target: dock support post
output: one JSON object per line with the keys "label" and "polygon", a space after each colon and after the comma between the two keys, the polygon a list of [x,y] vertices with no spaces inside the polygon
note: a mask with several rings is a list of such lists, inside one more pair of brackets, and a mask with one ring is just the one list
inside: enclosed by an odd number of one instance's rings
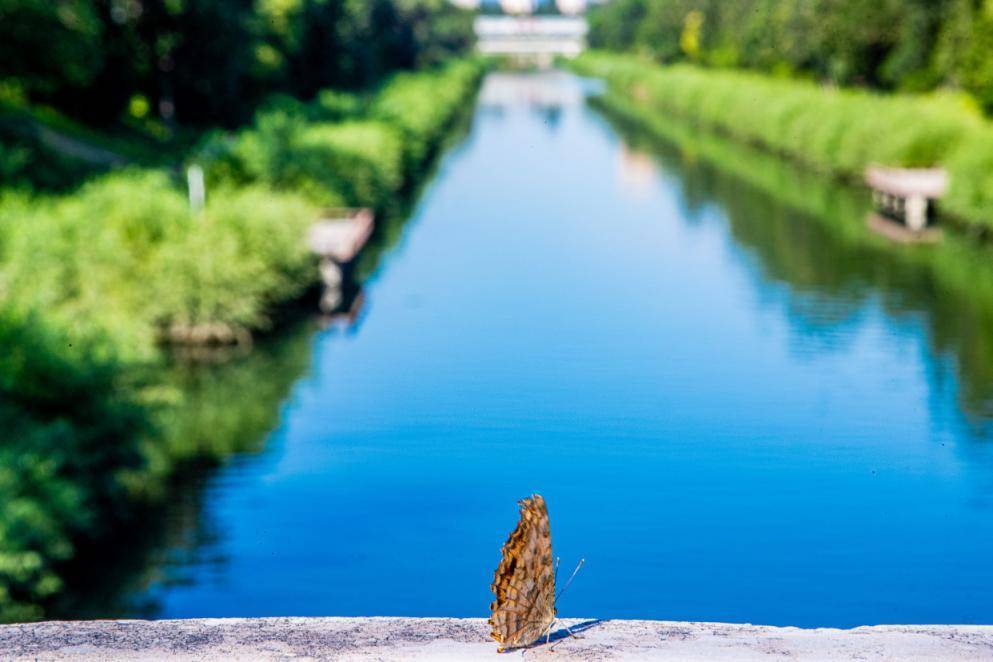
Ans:
{"label": "dock support post", "polygon": [[927,216],[928,200],[922,195],[916,194],[907,198],[905,205],[905,215],[906,223],[909,229],[914,232],[919,232],[925,228],[927,221]]}

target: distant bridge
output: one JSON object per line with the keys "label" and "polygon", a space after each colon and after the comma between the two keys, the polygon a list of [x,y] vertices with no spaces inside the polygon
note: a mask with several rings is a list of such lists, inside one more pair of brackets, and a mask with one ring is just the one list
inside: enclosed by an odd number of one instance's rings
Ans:
{"label": "distant bridge", "polygon": [[477,41],[477,50],[484,54],[549,59],[555,56],[575,57],[585,49],[588,26],[584,16],[506,16],[477,16],[474,24]]}

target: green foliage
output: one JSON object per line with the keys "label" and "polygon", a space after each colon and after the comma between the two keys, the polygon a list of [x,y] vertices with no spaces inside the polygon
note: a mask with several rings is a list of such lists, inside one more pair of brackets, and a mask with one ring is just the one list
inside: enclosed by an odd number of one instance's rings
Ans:
{"label": "green foliage", "polygon": [[133,440],[143,421],[139,410],[121,387],[119,374],[110,362],[98,358],[91,340],[59,332],[36,316],[6,304],[0,311],[0,424],[5,434],[0,449],[0,621],[39,619],[42,614],[39,606],[63,587],[57,565],[72,556],[76,541],[106,533],[106,520],[97,515],[116,510],[115,502],[124,496],[124,473],[138,465],[140,457]]}
{"label": "green foliage", "polygon": [[418,173],[414,169],[439,142],[479,77],[480,67],[475,63],[454,65],[419,74],[406,74],[386,85],[372,103],[372,118],[310,122],[306,116],[327,114],[327,99],[289,110],[270,110],[260,113],[255,125],[230,138],[216,134],[200,152],[210,176],[206,210],[193,215],[182,190],[164,172],[133,170],[105,176],[90,183],[71,196],[52,198],[7,194],[0,198],[0,285],[7,300],[34,309],[43,309],[57,323],[100,331],[125,360],[143,360],[154,355],[154,345],[163,332],[175,326],[218,324],[237,330],[266,329],[270,323],[269,314],[275,305],[295,298],[317,278],[313,262],[303,245],[307,227],[317,218],[315,203],[332,206],[345,204],[387,208],[398,203],[400,194]]}
{"label": "green foliage", "polygon": [[370,100],[325,90],[309,105],[278,100],[258,114],[253,125],[232,136],[214,135],[204,143],[197,160],[205,164],[211,184],[262,182],[277,190],[292,190],[323,206],[367,206],[384,210],[396,203],[398,194],[419,175],[418,169],[433,152],[478,82],[482,64],[472,60],[451,63],[431,70],[393,75]]}
{"label": "green foliage", "polygon": [[744,0],[721,2],[714,0],[614,0],[593,10],[590,17],[590,41],[596,48],[643,53],[662,63],[688,59],[716,66],[740,66],[778,73],[797,73],[840,84],[920,91],[944,85],[961,87],[975,95],[988,110],[993,108],[993,12],[989,0]]}
{"label": "green foliage", "polygon": [[993,127],[953,95],[880,95],[866,91],[826,88],[809,82],[774,78],[755,73],[707,70],[686,65],[662,67],[627,56],[588,53],[577,62],[582,71],[605,78],[615,93],[631,98],[648,111],[671,113],[798,160],[822,172],[859,180],[867,166],[874,163],[909,167],[942,165],[949,170],[953,187],[942,204],[945,210],[970,223],[993,226],[993,188],[990,184],[990,137]]}
{"label": "green foliage", "polygon": [[65,0],[61,2],[46,0],[0,0],[0,60],[3,64],[3,75],[20,82],[28,93],[53,93],[61,86],[87,85],[94,80],[101,66],[100,46],[104,30],[97,3],[87,0]]}
{"label": "green foliage", "polygon": [[0,122],[0,181],[8,187],[29,190],[54,191],[63,190],[104,170],[98,166],[72,157],[47,147],[30,133]]}
{"label": "green foliage", "polygon": [[[197,154],[209,173],[206,207],[193,213],[182,186],[166,171],[132,168],[97,177],[68,196],[40,195],[8,188],[0,193],[0,422],[7,435],[0,447],[0,621],[29,620],[51,615],[80,542],[111,539],[105,527],[134,516],[136,499],[161,499],[169,478],[183,464],[220,462],[232,452],[251,451],[305,358],[295,361],[292,374],[277,375],[270,365],[256,371],[236,368],[155,370],[162,355],[157,345],[175,329],[222,326],[238,336],[272,327],[275,309],[297,298],[317,281],[316,261],[305,245],[306,231],[318,216],[316,204],[353,204],[392,208],[427,171],[422,167],[451,127],[479,79],[480,63],[446,65],[388,83],[374,99],[328,90],[307,104],[284,96],[273,98],[252,125],[234,135],[212,133]],[[262,407],[248,412],[231,407],[232,395],[264,382]],[[32,162],[16,149],[0,152],[0,167],[19,172]]]}
{"label": "green foliage", "polygon": [[296,196],[277,193],[262,187],[248,187],[235,190],[221,190],[212,195],[202,214],[185,216],[182,221],[167,228],[153,257],[148,260],[150,292],[146,313],[159,327],[220,323],[236,329],[267,329],[270,325],[269,313],[277,304],[297,298],[316,278],[316,268],[303,240],[307,229],[317,216],[314,208]]}
{"label": "green foliage", "polygon": [[471,15],[445,0],[173,0],[116,1],[98,0],[0,0],[0,73],[6,84],[16,84],[30,101],[51,104],[67,114],[101,126],[133,116],[136,108],[144,121],[153,115],[165,124],[234,125],[249,119],[258,100],[278,90],[306,98],[329,86],[358,88],[371,85],[393,70],[431,66],[452,55],[466,52],[472,43]]}
{"label": "green foliage", "polygon": [[379,91],[371,105],[370,115],[402,130],[407,144],[407,166],[410,170],[421,164],[429,155],[431,148],[437,145],[455,115],[477,84],[481,71],[481,63],[471,60],[461,60],[450,63],[434,72],[410,73],[400,73],[393,76]]}
{"label": "green foliage", "polygon": [[75,196],[49,201],[12,198],[0,205],[0,221],[7,226],[5,258],[0,267],[0,276],[11,301],[47,311],[48,317],[66,325],[100,330],[126,360],[143,360],[153,356],[155,343],[163,330],[175,324],[218,323],[237,328],[265,328],[272,304],[294,297],[313,280],[312,265],[303,243],[304,231],[317,213],[301,199],[251,187],[236,191],[217,191],[201,214],[192,215],[185,199],[164,174],[134,172],[109,176],[86,186]]}
{"label": "green foliage", "polygon": [[948,169],[952,174],[949,191],[943,202],[943,208],[964,220],[979,222],[987,229],[993,228],[993,128],[987,128],[970,136],[968,143],[951,156],[947,164]]}

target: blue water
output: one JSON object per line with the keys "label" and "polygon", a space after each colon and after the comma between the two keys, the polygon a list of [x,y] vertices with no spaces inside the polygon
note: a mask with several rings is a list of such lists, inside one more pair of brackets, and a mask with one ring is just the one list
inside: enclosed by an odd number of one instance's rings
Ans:
{"label": "blue water", "polygon": [[926,311],[912,302],[900,311],[872,289],[823,291],[769,275],[758,251],[735,238],[726,207],[698,186],[690,201],[683,173],[625,144],[617,129],[582,100],[588,85],[566,74],[490,74],[466,139],[447,156],[394,247],[365,286],[366,308],[352,332],[328,329],[313,337],[313,365],[294,387],[261,455],[238,459],[212,476],[205,490],[202,526],[211,534],[150,590],[160,617],[295,615],[486,616],[499,548],[517,520],[515,500],[538,491],[549,503],[555,551],[569,569],[582,556],[587,564],[559,606],[563,616],[652,618],[827,626],[901,622],[993,623],[993,445],[961,407],[955,357],[932,349]]}

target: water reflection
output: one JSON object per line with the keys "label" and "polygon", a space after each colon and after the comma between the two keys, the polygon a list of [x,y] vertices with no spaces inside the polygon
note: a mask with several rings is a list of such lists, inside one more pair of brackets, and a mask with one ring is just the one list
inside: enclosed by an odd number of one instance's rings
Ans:
{"label": "water reflection", "polygon": [[[788,284],[783,304],[806,350],[840,351],[851,330],[863,323],[868,308],[879,302],[897,325],[907,325],[906,334],[913,335],[918,325],[924,325],[934,356],[952,358],[961,384],[960,405],[971,421],[984,431],[993,415],[993,249],[950,232],[938,246],[900,246],[865,227],[870,207],[868,192],[833,183],[782,160],[673,121],[657,120],[656,128],[665,132],[668,140],[655,139],[624,118],[621,109],[598,102],[630,144],[651,150],[668,171],[677,175],[687,216],[697,218],[706,205],[719,204],[736,245],[746,247],[757,259],[750,261],[764,279]],[[769,303],[781,300],[779,291],[759,288],[755,294]],[[809,344],[808,339],[830,334],[830,342]]]}
{"label": "water reflection", "polygon": [[[217,350],[213,355],[177,356],[148,379],[168,404],[162,406],[148,450],[151,460],[142,481],[145,493],[137,509],[112,536],[101,538],[93,545],[83,546],[64,572],[68,585],[59,602],[52,606],[49,616],[57,618],[102,618],[118,616],[153,617],[161,612],[158,592],[189,581],[183,570],[194,563],[223,563],[223,558],[205,559],[223,535],[203,504],[210,498],[209,479],[219,466],[239,461],[262,450],[268,434],[278,425],[280,409],[293,383],[306,373],[310,360],[314,324],[302,320],[257,344],[249,354],[234,355]],[[166,480],[156,472],[179,465],[179,474]]]}

